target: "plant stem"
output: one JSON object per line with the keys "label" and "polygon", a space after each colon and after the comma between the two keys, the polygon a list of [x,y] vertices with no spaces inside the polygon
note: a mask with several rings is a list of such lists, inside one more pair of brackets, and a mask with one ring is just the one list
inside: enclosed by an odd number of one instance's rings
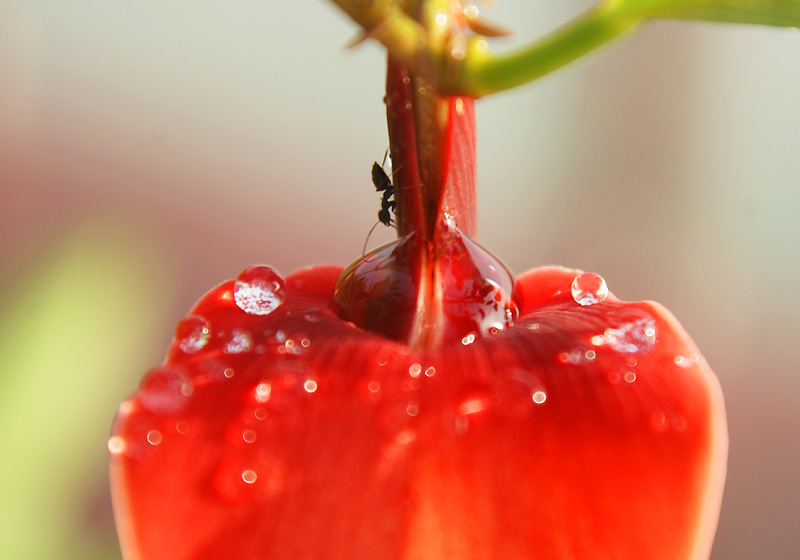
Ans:
{"label": "plant stem", "polygon": [[461,72],[455,73],[453,78],[442,87],[446,91],[477,97],[512,88],[534,80],[558,69],[598,48],[635,30],[643,19],[621,9],[616,8],[617,4],[605,2],[594,7],[566,25],[547,36],[514,52],[498,56],[492,56],[486,50],[486,40],[478,38],[473,39],[466,54]]}

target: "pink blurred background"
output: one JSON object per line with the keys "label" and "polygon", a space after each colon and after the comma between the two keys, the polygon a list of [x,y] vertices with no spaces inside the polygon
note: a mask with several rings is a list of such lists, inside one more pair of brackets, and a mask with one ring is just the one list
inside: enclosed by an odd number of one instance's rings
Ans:
{"label": "pink blurred background", "polygon": [[[253,263],[269,263],[285,273],[315,262],[346,264],[358,256],[380,204],[369,180],[369,166],[387,147],[382,98],[384,55],[376,45],[344,49],[356,28],[326,2],[155,2],[5,0],[0,6],[0,332],[10,350],[0,360],[0,444],[7,454],[0,469],[0,486],[7,495],[0,503],[0,558],[118,558],[105,482],[105,439],[118,402],[135,388],[141,373],[161,360],[174,324],[202,293]],[[623,299],[656,299],[670,308],[694,338],[719,376],[727,400],[731,446],[727,487],[712,559],[788,559],[800,551],[800,489],[798,323],[800,316],[800,131],[800,34],[795,30],[663,22],[647,26],[637,37],[527,87],[478,102],[479,145],[480,241],[516,271],[551,262],[594,271]],[[517,30],[510,44],[537,37],[590,4],[507,0],[486,6],[484,14]],[[382,227],[370,245],[390,238]]]}

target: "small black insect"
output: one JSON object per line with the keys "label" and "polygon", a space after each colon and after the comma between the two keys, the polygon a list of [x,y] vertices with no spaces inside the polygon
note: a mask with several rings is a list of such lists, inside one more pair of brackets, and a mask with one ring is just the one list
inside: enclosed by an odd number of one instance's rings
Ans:
{"label": "small black insect", "polygon": [[[391,177],[384,171],[383,164],[379,165],[376,160],[373,164],[371,172],[373,184],[377,192],[382,192],[381,208],[378,212],[378,221],[388,227],[393,224],[392,214],[396,207],[396,200],[394,200],[395,190]],[[385,154],[383,162],[384,164],[388,156],[388,149]]]}

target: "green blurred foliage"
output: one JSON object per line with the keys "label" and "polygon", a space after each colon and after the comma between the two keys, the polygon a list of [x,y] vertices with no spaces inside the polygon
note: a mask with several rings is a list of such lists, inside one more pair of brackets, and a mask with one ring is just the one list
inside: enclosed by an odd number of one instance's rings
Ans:
{"label": "green blurred foliage", "polygon": [[149,365],[141,350],[152,345],[152,330],[165,322],[173,284],[165,274],[158,247],[140,232],[125,231],[123,225],[108,222],[81,225],[34,256],[0,295],[0,449],[4,450],[0,467],[0,528],[0,558],[34,560],[120,558],[108,502],[106,439],[118,402],[135,387],[136,380]]}

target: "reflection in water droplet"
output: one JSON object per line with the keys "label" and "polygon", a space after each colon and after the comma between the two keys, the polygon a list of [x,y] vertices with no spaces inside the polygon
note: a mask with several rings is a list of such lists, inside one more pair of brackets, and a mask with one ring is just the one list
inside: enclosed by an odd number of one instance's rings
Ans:
{"label": "reflection in water droplet", "polygon": [[462,340],[462,344],[466,346],[467,345],[472,344],[475,340],[475,334],[469,333],[471,334],[466,335]]}
{"label": "reflection in water droplet", "polygon": [[210,325],[206,319],[197,315],[189,315],[180,321],[176,327],[174,335],[177,342],[181,350],[186,353],[194,353],[206,346],[210,338]]}
{"label": "reflection in water droplet", "polygon": [[234,300],[237,306],[247,313],[257,315],[265,315],[271,313],[285,301],[285,280],[276,270],[266,266],[252,266],[241,272],[234,283]]}
{"label": "reflection in water droplet", "polygon": [[656,335],[655,320],[644,312],[639,312],[630,317],[616,328],[607,328],[603,335],[604,343],[614,350],[621,353],[638,354],[649,352],[655,344]]}
{"label": "reflection in water droplet", "polygon": [[166,365],[152,370],[145,375],[140,384],[138,395],[141,404],[151,412],[168,414],[180,411],[188,403],[188,397],[193,393],[193,387],[188,377],[184,372],[183,368],[173,365]]}
{"label": "reflection in water droplet", "polygon": [[162,440],[162,435],[159,431],[155,430],[150,430],[147,434],[146,438],[148,442],[152,445],[159,445]]}
{"label": "reflection in water droplet", "polygon": [[246,330],[237,328],[231,331],[223,351],[228,354],[238,354],[252,351],[253,347],[253,340],[251,334]]}
{"label": "reflection in water droplet", "polygon": [[318,385],[316,381],[312,379],[309,379],[304,382],[304,390],[308,393],[313,393],[317,391]]}
{"label": "reflection in water droplet", "polygon": [[118,436],[112,436],[108,441],[108,449],[110,453],[115,454],[120,454],[124,452],[126,447],[125,441],[122,437]]}
{"label": "reflection in water droplet", "polygon": [[546,399],[546,395],[544,391],[535,391],[532,396],[532,399],[534,403],[538,404],[542,404],[544,403]]}
{"label": "reflection in water droplet", "polygon": [[414,378],[419,377],[422,371],[422,366],[418,363],[413,363],[409,368],[409,375]]}
{"label": "reflection in water droplet", "polygon": [[224,377],[229,379],[233,378],[235,371],[231,368],[225,368],[223,372]]}
{"label": "reflection in water droplet", "polygon": [[583,273],[574,278],[571,288],[572,298],[579,304],[583,306],[592,305],[604,301],[608,294],[608,289],[605,280],[599,275],[592,273]]}
{"label": "reflection in water droplet", "polygon": [[636,379],[636,374],[633,372],[628,371],[630,372],[626,372],[624,376],[624,380],[629,383],[633,383]]}
{"label": "reflection in water droplet", "polygon": [[434,367],[430,366],[431,367],[426,368],[423,374],[427,377],[432,377],[435,375],[436,371]]}

